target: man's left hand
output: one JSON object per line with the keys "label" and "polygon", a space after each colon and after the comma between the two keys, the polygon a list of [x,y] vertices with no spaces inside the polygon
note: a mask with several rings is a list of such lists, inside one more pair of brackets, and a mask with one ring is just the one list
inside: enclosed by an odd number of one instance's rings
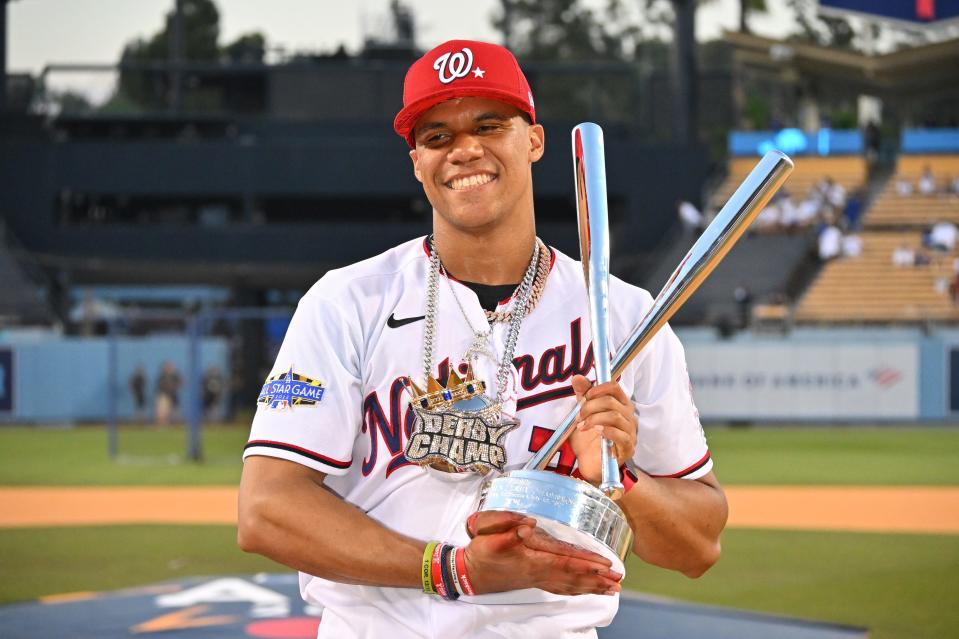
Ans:
{"label": "man's left hand", "polygon": [[577,458],[579,471],[583,478],[593,484],[599,484],[602,478],[600,437],[605,437],[613,442],[616,457],[620,465],[632,457],[636,446],[638,425],[632,402],[618,383],[614,381],[595,386],[585,376],[577,375],[572,378],[572,385],[578,401],[584,401],[575,426],[568,440]]}

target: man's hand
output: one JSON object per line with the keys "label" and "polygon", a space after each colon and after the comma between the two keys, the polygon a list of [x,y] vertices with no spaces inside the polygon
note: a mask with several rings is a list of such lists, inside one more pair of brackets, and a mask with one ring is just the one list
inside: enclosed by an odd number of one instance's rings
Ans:
{"label": "man's hand", "polygon": [[577,458],[579,471],[583,478],[593,484],[599,484],[602,479],[600,438],[604,436],[612,442],[619,465],[631,458],[635,450],[637,435],[637,422],[633,405],[625,392],[616,381],[594,386],[585,376],[577,375],[572,378],[572,385],[578,401],[585,401],[580,411],[577,424],[568,440]]}
{"label": "man's hand", "polygon": [[471,519],[471,533],[476,533],[466,550],[467,570],[476,593],[481,594],[531,588],[537,588],[559,595],[602,594],[614,594],[620,591],[621,575],[610,568],[612,562],[599,555],[559,541],[535,527],[535,519],[511,512],[485,511]]}

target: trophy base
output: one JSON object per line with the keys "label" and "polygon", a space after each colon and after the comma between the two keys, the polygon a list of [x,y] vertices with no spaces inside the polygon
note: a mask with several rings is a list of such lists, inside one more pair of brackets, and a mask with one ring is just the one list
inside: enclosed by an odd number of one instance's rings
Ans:
{"label": "trophy base", "polygon": [[613,562],[612,568],[625,575],[624,560],[631,548],[633,535],[623,511],[597,488],[583,481],[546,471],[516,470],[500,475],[487,483],[480,505],[480,511],[494,510],[515,512],[537,519],[537,527],[559,540],[599,554]]}

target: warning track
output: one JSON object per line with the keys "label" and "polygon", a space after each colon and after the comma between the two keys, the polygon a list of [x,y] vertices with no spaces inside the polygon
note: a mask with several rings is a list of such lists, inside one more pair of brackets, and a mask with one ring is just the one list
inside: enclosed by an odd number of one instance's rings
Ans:
{"label": "warning track", "polygon": [[[733,486],[725,488],[730,506],[730,527],[871,532],[959,534],[959,487],[848,487]],[[0,488],[0,528],[135,524],[235,524],[237,517],[237,493],[235,487],[28,487],[24,488]]]}

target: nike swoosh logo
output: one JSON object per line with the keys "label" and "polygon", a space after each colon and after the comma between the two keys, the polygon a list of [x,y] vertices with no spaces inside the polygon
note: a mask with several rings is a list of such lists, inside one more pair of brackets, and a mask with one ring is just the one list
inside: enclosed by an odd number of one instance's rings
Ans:
{"label": "nike swoosh logo", "polygon": [[393,316],[395,315],[391,313],[391,314],[387,321],[387,326],[391,328],[398,328],[408,324],[416,322],[425,319],[425,315],[398,319]]}

